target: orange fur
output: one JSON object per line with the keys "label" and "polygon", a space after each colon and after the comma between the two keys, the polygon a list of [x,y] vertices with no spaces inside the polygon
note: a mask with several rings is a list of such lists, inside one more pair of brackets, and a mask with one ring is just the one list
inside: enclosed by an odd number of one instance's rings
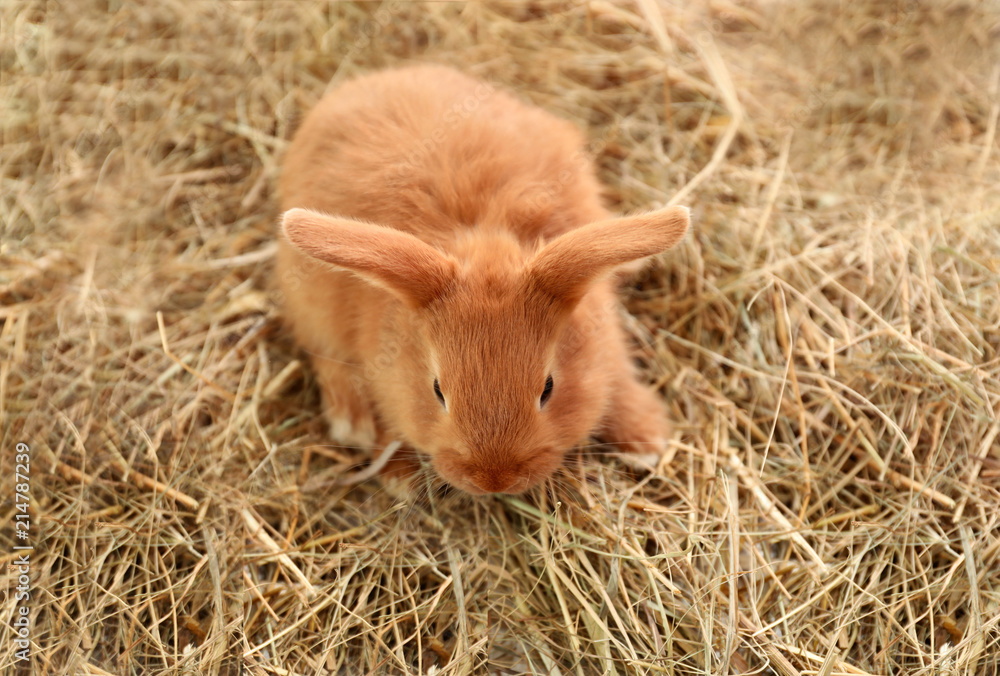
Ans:
{"label": "orange fur", "polygon": [[[565,451],[594,433],[631,451],[662,450],[668,427],[657,396],[636,381],[618,316],[612,271],[677,244],[688,227],[688,210],[678,208],[614,219],[600,206],[600,189],[579,132],[570,124],[448,68],[428,66],[380,72],[348,83],[327,95],[310,113],[288,149],[280,187],[285,214],[277,270],[294,336],[311,353],[335,434],[355,443],[380,445],[397,438],[428,456],[441,478],[470,493],[520,492],[548,477],[561,465]],[[539,406],[548,375],[555,381],[549,401]],[[439,403],[433,386],[436,378],[448,408]]]}

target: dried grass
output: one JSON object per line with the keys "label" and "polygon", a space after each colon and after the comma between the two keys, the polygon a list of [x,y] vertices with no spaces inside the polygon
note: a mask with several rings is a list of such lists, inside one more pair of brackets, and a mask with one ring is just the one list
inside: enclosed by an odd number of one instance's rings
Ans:
{"label": "dried grass", "polygon": [[[13,473],[13,444],[26,441],[33,452],[33,639],[36,673],[289,674],[997,674],[1000,664],[1000,164],[998,145],[1000,11],[991,2],[664,2],[337,3],[41,1],[2,4],[0,148],[0,404],[4,481]],[[364,452],[326,445],[311,371],[284,331],[270,281],[277,166],[296,122],[329,84],[375,68],[414,61],[450,62],[587,127],[612,206],[629,210],[679,198],[695,208],[696,233],[639,279],[627,299],[644,373],[663,390],[677,424],[669,455],[650,473],[589,448],[550,487],[525,496],[478,500],[452,494],[400,499],[375,480],[344,488],[335,480],[365,460]],[[13,503],[5,486],[2,563],[11,562]],[[10,670],[15,650],[7,622],[0,629],[0,667]]]}

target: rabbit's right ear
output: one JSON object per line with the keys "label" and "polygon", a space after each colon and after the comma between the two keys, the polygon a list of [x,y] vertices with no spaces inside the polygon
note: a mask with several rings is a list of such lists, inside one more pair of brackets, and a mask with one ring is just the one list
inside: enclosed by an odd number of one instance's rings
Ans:
{"label": "rabbit's right ear", "polygon": [[423,307],[442,295],[455,277],[457,266],[456,261],[411,234],[392,228],[346,218],[329,216],[308,209],[294,208],[286,211],[282,219],[282,229],[288,242],[305,255],[352,271],[367,281],[390,291],[413,307]]}

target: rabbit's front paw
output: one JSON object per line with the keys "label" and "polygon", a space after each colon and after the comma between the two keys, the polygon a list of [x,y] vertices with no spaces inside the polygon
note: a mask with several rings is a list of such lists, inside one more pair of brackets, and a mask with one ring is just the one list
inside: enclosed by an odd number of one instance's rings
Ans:
{"label": "rabbit's front paw", "polygon": [[323,402],[323,412],[329,426],[330,437],[339,444],[369,448],[375,446],[380,435],[376,419],[371,406],[363,392],[359,392],[349,378],[346,367],[331,361],[323,361],[316,359],[314,363],[319,378]]}
{"label": "rabbit's front paw", "polygon": [[611,406],[605,417],[600,433],[601,439],[614,447],[617,451],[635,455],[635,460],[646,460],[642,464],[655,465],[658,459],[665,451],[671,428],[663,405],[658,397],[653,391],[631,379],[626,383],[622,384],[616,393]]}

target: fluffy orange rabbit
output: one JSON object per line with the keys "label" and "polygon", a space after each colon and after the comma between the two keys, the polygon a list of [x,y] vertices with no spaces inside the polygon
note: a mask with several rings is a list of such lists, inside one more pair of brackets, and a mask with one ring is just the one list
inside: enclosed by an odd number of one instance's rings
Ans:
{"label": "fluffy orange rabbit", "polygon": [[[678,207],[616,219],[602,207],[599,185],[580,132],[569,123],[449,68],[423,66],[378,72],[337,87],[310,112],[289,147],[279,185],[284,213],[277,271],[293,333],[313,359],[333,437],[343,443],[380,447],[395,439],[428,458],[437,473],[450,484],[472,494],[522,492],[550,476],[562,464],[565,452],[592,435],[628,452],[662,452],[669,426],[658,396],[637,381],[618,313],[614,274],[679,243],[689,225],[688,209]],[[394,457],[393,473],[406,473]]]}

